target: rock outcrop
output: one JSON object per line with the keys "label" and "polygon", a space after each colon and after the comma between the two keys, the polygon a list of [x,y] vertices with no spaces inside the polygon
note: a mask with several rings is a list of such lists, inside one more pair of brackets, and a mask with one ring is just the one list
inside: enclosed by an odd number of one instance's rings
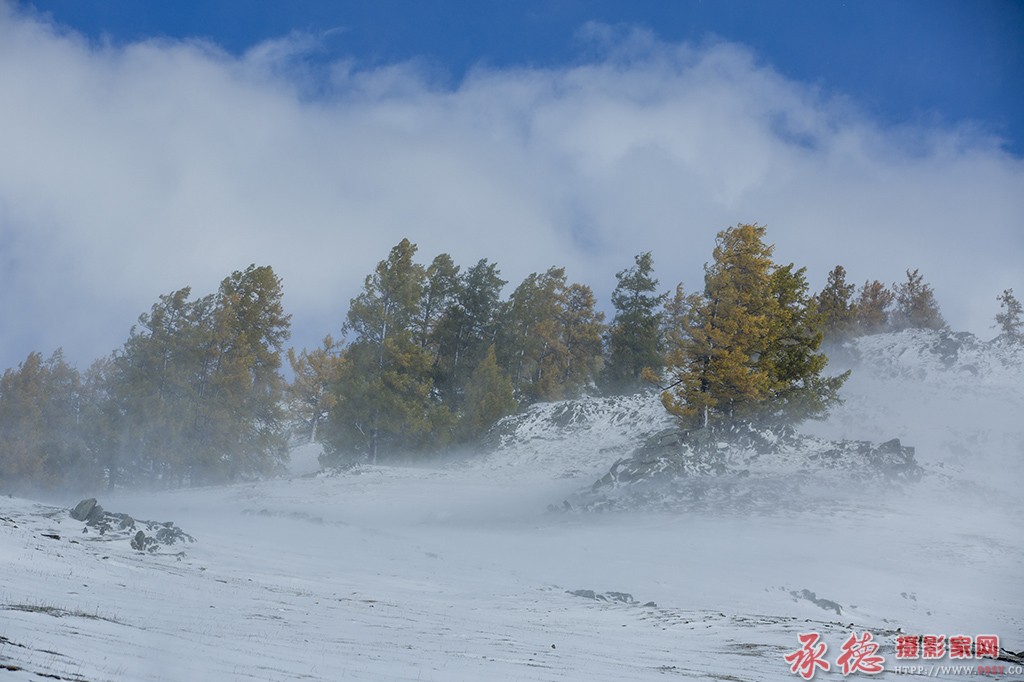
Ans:
{"label": "rock outcrop", "polygon": [[[128,539],[133,549],[140,551],[156,552],[161,545],[167,546],[182,542],[195,542],[195,538],[181,530],[172,522],[159,522],[133,519],[129,514],[106,512],[94,497],[80,501],[70,513],[71,518],[84,522],[83,533],[87,533],[91,529],[107,540]],[[142,526],[144,530],[137,527]]]}
{"label": "rock outcrop", "polygon": [[553,509],[594,511],[626,509],[740,512],[795,508],[824,503],[854,488],[888,487],[916,482],[924,474],[914,457],[914,450],[895,439],[879,444],[863,441],[832,441],[799,434],[789,427],[772,430],[745,427],[718,434],[704,429],[691,430],[669,429],[654,435],[630,457],[617,460],[603,477]]}

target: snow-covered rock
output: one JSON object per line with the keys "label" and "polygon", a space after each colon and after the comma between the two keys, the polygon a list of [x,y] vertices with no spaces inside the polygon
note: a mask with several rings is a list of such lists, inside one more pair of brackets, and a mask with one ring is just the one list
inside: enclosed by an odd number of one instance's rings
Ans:
{"label": "snow-covered rock", "polygon": [[967,389],[983,387],[1019,388],[1024,381],[1024,344],[1002,336],[986,342],[967,332],[955,332],[944,330],[911,329],[898,332],[860,337],[846,344],[845,349],[850,357],[840,359],[852,364],[857,371],[876,377],[922,381],[935,386],[954,386]]}
{"label": "snow-covered rock", "polygon": [[884,488],[916,482],[924,472],[914,459],[914,448],[901,445],[898,439],[879,444],[863,441],[833,441],[801,435],[790,429],[737,431],[722,438],[702,429],[690,432],[672,428],[654,437],[632,455],[614,463],[607,474],[563,503],[563,510],[607,511],[612,510],[703,511],[717,514],[788,511],[825,506],[834,508],[840,498],[835,493],[849,487],[859,489],[866,485]]}
{"label": "snow-covered rock", "polygon": [[507,468],[551,477],[570,478],[593,475],[629,453],[650,436],[672,425],[673,420],[661,404],[658,394],[651,390],[635,394],[612,397],[586,397],[578,399],[535,404],[522,413],[504,418],[491,429],[482,445],[489,453],[473,466]]}

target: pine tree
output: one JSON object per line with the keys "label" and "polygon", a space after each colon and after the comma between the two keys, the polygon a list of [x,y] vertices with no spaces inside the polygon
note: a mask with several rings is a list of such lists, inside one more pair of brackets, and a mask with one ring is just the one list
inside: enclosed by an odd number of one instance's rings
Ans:
{"label": "pine tree", "polygon": [[890,327],[890,310],[895,298],[892,292],[877,280],[865,282],[861,288],[856,302],[854,306],[857,332],[861,334],[875,334],[888,331]]}
{"label": "pine tree", "polygon": [[268,473],[280,466],[286,456],[282,405],[284,382],[279,373],[282,347],[289,334],[290,317],[283,312],[281,282],[270,267],[250,265],[245,271],[236,271],[222,281],[217,294],[190,300],[191,290],[187,287],[161,297],[148,314],[143,314],[106,372],[110,398],[116,406],[114,418],[121,430],[109,477],[126,483],[149,482],[170,486],[230,480],[245,475]]}
{"label": "pine tree", "polygon": [[592,291],[585,285],[567,283],[564,268],[553,267],[542,274],[532,273],[514,291],[505,309],[498,346],[499,364],[508,373],[519,396],[526,402],[557,400],[576,393],[595,377],[601,363],[601,336],[603,332],[603,313],[597,312]]}
{"label": "pine tree", "polygon": [[112,490],[121,483],[119,476],[121,468],[121,438],[123,422],[123,415],[120,410],[113,391],[111,378],[114,368],[113,355],[95,360],[82,376],[82,401],[80,422],[82,426],[82,435],[90,455],[90,463],[96,474],[94,478],[99,480],[106,479],[107,488]]}
{"label": "pine tree", "polygon": [[566,352],[560,332],[558,319],[563,305],[562,299],[566,285],[565,269],[552,267],[543,274],[532,273],[513,292],[506,307],[498,347],[500,364],[510,376],[516,392],[528,402],[561,398],[559,360]]}
{"label": "pine tree", "polygon": [[609,355],[601,381],[608,390],[617,391],[635,390],[640,384],[645,368],[657,374],[661,369],[663,362],[660,308],[668,294],[656,294],[658,280],[653,277],[653,261],[650,251],[635,256],[635,266],[616,274],[618,283],[612,295],[612,302],[616,312],[607,334]]}
{"label": "pine tree", "polygon": [[344,353],[335,394],[336,403],[330,412],[324,435],[329,458],[337,460],[366,457],[375,463],[380,455],[393,455],[440,448],[450,439],[452,418],[449,411],[433,397],[432,354],[417,340],[416,331],[421,329],[426,271],[413,260],[417,247],[404,238],[365,280],[363,292],[352,300],[344,330],[356,336]]}
{"label": "pine tree", "polygon": [[838,342],[847,338],[852,332],[856,324],[857,310],[853,300],[855,286],[846,282],[846,272],[842,265],[838,265],[829,273],[826,285],[814,298],[813,302],[816,312],[820,317],[820,321],[825,340],[832,342]]}
{"label": "pine tree", "polygon": [[483,359],[489,347],[495,343],[501,307],[500,295],[506,281],[502,279],[496,265],[483,259],[460,275],[454,300],[443,312],[434,333],[437,355],[434,371],[434,383],[445,404],[453,411],[461,410],[465,400],[465,390],[471,374]]}
{"label": "pine tree", "polygon": [[499,419],[515,411],[516,405],[512,384],[508,377],[503,374],[498,365],[494,345],[487,348],[483,359],[474,370],[466,387],[466,406],[459,422],[460,438],[464,441],[470,441],[479,438]]}
{"label": "pine tree", "polygon": [[215,457],[196,431],[204,414],[203,400],[215,363],[213,347],[215,298],[213,294],[190,302],[191,289],[186,287],[161,297],[148,313],[140,314],[138,326],[133,327],[122,349],[115,354],[107,375],[111,397],[116,406],[121,431],[116,455],[111,458],[115,464],[109,472],[110,479],[128,484],[161,482],[165,485],[181,485],[188,479],[191,468]]}
{"label": "pine tree", "polygon": [[829,361],[825,354],[818,352],[824,337],[821,327],[821,317],[808,294],[805,268],[794,269],[793,263],[785,266],[776,266],[772,274],[771,288],[773,300],[769,335],[757,361],[757,365],[768,373],[773,382],[768,399],[754,406],[751,416],[757,420],[778,423],[824,417],[830,406],[839,401],[838,392],[850,373],[845,373],[837,377],[823,377],[822,373]]}
{"label": "pine tree", "polygon": [[[216,463],[222,465],[228,479],[232,480],[241,475],[269,473],[281,466],[287,457],[283,405],[285,384],[280,372],[284,342],[290,337],[290,315],[284,314],[282,283],[270,266],[251,265],[243,271],[236,271],[222,281],[218,291],[215,315],[216,361],[208,391],[203,397],[207,415],[216,414],[220,419],[208,433],[211,441],[221,443]],[[220,477],[215,465],[210,469]]]}
{"label": "pine tree", "polygon": [[421,347],[429,349],[435,360],[437,356],[438,326],[444,315],[455,303],[460,294],[461,284],[459,273],[460,267],[455,265],[450,255],[441,253],[432,262],[425,272],[419,315],[415,331],[415,340]]}
{"label": "pine tree", "polygon": [[669,363],[678,387],[675,391],[662,393],[662,399],[667,409],[688,425],[712,426],[735,419],[738,406],[765,400],[771,387],[770,377],[755,366],[755,354],[761,350],[769,332],[768,310],[771,288],[772,247],[763,243],[764,228],[756,225],[741,225],[719,233],[713,255],[714,263],[705,266],[705,289],[699,303],[691,308],[686,327],[687,340],[670,355]]}
{"label": "pine tree", "polygon": [[38,352],[30,353],[16,370],[7,369],[0,379],[0,480],[12,488],[52,488],[69,485],[81,487],[95,481],[99,471],[90,460],[81,423],[82,389],[81,378],[77,370],[66,362],[59,348],[47,360]]}
{"label": "pine tree", "polygon": [[896,308],[893,318],[894,326],[897,330],[910,328],[921,329],[943,329],[947,326],[940,312],[931,287],[923,281],[923,277],[916,268],[912,271],[908,269],[906,273],[907,281],[901,284],[894,285]]}
{"label": "pine tree", "polygon": [[765,227],[754,225],[741,225],[719,232],[711,264],[705,266],[705,285],[703,295],[689,299],[683,333],[677,334],[667,360],[674,388],[661,394],[664,405],[688,427],[722,428],[740,422],[792,421],[819,416],[837,399],[837,392],[845,377],[823,379],[819,376],[827,360],[817,352],[822,336],[810,311],[804,270],[776,266],[771,259],[774,246],[764,244]]}
{"label": "pine tree", "polygon": [[604,314],[596,310],[596,300],[590,287],[579,283],[573,283],[565,290],[560,318],[561,333],[564,339],[565,355],[561,361],[562,365],[560,383],[565,393],[575,393],[582,387],[592,382],[601,368],[603,361],[602,353],[603,349],[602,338],[605,328],[603,322]]}
{"label": "pine tree", "polygon": [[289,350],[287,356],[294,378],[287,388],[287,394],[289,409],[292,419],[306,430],[309,442],[318,441],[319,429],[338,400],[333,390],[340,377],[341,363],[338,344],[329,334],[324,339],[321,346],[311,351],[303,350],[297,355],[294,348]]}
{"label": "pine tree", "polygon": [[[662,366],[667,364],[665,360],[666,355],[682,344],[687,337],[686,327],[693,307],[699,304],[701,298],[695,294],[686,294],[683,284],[679,283],[674,291],[664,304],[661,316],[661,328],[660,333],[665,349],[662,360]],[[657,377],[659,373],[653,372],[648,375]]]}
{"label": "pine tree", "polygon": [[1011,340],[1018,341],[1024,340],[1024,311],[1021,304],[1014,296],[1012,289],[1005,289],[997,299],[1001,305],[1002,312],[996,314],[995,319],[1001,333]]}

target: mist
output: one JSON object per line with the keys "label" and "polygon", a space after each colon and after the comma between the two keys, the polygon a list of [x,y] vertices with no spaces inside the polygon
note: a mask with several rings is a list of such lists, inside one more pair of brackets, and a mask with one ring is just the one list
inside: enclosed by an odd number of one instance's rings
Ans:
{"label": "mist", "polygon": [[[189,286],[202,297],[232,271],[267,263],[281,279],[294,347],[311,348],[338,331],[368,272],[404,237],[417,244],[422,263],[445,251],[461,265],[489,258],[513,288],[529,273],[565,265],[568,281],[589,284],[605,309],[616,278],[637,253],[652,251],[661,289],[699,291],[716,232],[739,222],[767,224],[776,262],[806,266],[812,291],[841,263],[852,282],[900,282],[906,269],[920,268],[953,332],[914,330],[863,337],[832,351],[827,375],[853,370],[828,418],[797,428],[811,442],[892,441],[912,449],[918,479],[889,481],[865,458],[847,470],[823,471],[791,451],[757,460],[737,447],[727,475],[664,477],[648,485],[598,484],[650,439],[678,426],[652,392],[535,404],[505,419],[482,443],[441,457],[387,458],[322,472],[318,443],[292,447],[286,470],[223,478],[223,483],[154,491],[123,482],[110,491],[96,477],[62,489],[0,490],[0,669],[63,679],[409,679],[662,680],[666,674],[743,680],[792,679],[783,658],[802,632],[821,632],[835,655],[850,632],[874,632],[891,669],[896,633],[998,634],[1011,663],[1024,648],[1024,550],[1018,472],[1024,457],[1024,346],[992,337],[999,291],[1024,288],[1024,164],[995,135],[971,121],[895,125],[875,120],[845,93],[793,79],[745,45],[715,39],[698,44],[662,42],[642,27],[583,27],[578,60],[560,66],[496,68],[481,64],[455,80],[415,62],[368,64],[352,59],[323,64],[310,59],[322,37],[292,33],[235,55],[206,40],[152,39],[121,44],[92,41],[39,14],[0,2],[0,302],[9,323],[0,327],[0,352],[7,367],[60,346],[79,368],[121,346],[138,318],[160,295]],[[131,525],[99,529],[68,514],[83,496],[130,517]],[[158,529],[177,528],[195,540],[161,544]],[[66,440],[63,430],[43,419],[45,437]]]}
{"label": "mist", "polygon": [[[196,539],[144,552],[127,549],[135,529],[100,534],[66,516],[76,497],[52,507],[3,497],[0,534],[6,582],[0,605],[5,622],[1,652],[22,669],[98,680],[257,676],[395,679],[424,678],[591,680],[662,679],[668,670],[699,677],[725,674],[740,680],[791,679],[783,654],[798,648],[797,633],[818,631],[833,653],[850,633],[872,632],[889,669],[904,662],[893,656],[895,633],[998,634],[1006,657],[1022,647],[1020,509],[1013,476],[1023,453],[1020,346],[942,332],[912,330],[861,338],[833,357],[832,371],[854,370],[831,417],[799,428],[820,438],[884,441],[895,437],[914,449],[920,480],[889,481],[862,467],[837,476],[807,466],[804,471],[751,469],[747,481],[789,472],[800,484],[760,498],[753,507],[726,493],[685,512],[652,487],[636,506],[603,513],[564,509],[649,436],[674,424],[652,393],[541,404],[508,418],[488,447],[429,462],[368,465],[318,474],[318,445],[295,449],[289,477],[168,491],[96,491],[105,509],[175,526]],[[75,635],[54,626],[54,615],[75,625]],[[666,481],[666,491],[699,480]]]}
{"label": "mist", "polygon": [[32,350],[48,353],[60,345],[79,367],[119,346],[137,317],[160,295],[187,286],[210,292],[224,275],[252,263],[271,265],[283,279],[295,347],[314,347],[326,333],[337,333],[364,276],[403,236],[412,239],[427,258],[448,251],[457,262],[496,261],[512,285],[530,273],[564,264],[571,280],[588,283],[605,306],[615,278],[636,253],[652,250],[661,284],[697,290],[716,231],[744,221],[768,225],[779,261],[806,265],[814,289],[837,262],[845,266],[852,281],[899,281],[907,268],[921,268],[952,327],[987,334],[1003,288],[1024,289],[1019,265],[1024,166],[992,136],[973,124],[887,126],[873,120],[844,94],[790,79],[743,45],[721,41],[698,45],[662,43],[642,29],[612,32],[593,25],[579,35],[585,59],[564,67],[496,69],[480,65],[455,83],[435,78],[415,62],[368,66],[352,60],[313,69],[303,55],[316,48],[317,37],[291,34],[235,57],[204,41],[149,40],[121,45],[96,43],[7,3],[0,6],[0,115],[6,123],[0,130],[0,231],[4,266],[0,300],[12,324],[0,330],[5,366],[15,366]]}

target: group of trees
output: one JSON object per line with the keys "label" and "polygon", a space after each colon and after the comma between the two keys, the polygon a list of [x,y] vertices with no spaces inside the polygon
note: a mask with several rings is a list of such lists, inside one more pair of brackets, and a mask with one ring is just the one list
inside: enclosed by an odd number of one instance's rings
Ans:
{"label": "group of trees", "polygon": [[289,317],[283,313],[281,283],[270,268],[253,266],[224,278],[217,293],[193,300],[188,287],[163,296],[140,320],[121,349],[93,364],[83,375],[66,363],[60,350],[46,360],[34,352],[16,369],[7,370],[0,381],[0,480],[9,485],[27,481],[37,485],[181,485],[230,480],[240,475],[271,472],[286,459],[283,398],[284,381],[280,374],[281,354],[289,333]]}
{"label": "group of trees", "polygon": [[484,259],[464,271],[446,254],[437,255],[427,267],[415,261],[417,246],[403,239],[365,280],[362,292],[352,300],[343,330],[350,339],[346,347],[337,349],[330,338],[316,352],[291,356],[293,371],[302,381],[294,385],[293,403],[303,406],[302,417],[312,433],[317,433],[331,457],[338,460],[438,450],[476,438],[499,418],[515,410],[520,403],[556,399],[575,394],[593,379],[602,361],[602,314],[595,310],[595,299],[589,286],[568,282],[562,267],[529,275],[505,301],[500,297],[505,284],[496,265]]}
{"label": "group of trees", "polygon": [[[47,359],[37,352],[0,377],[0,483],[192,485],[272,472],[285,460],[289,437],[321,441],[330,461],[339,462],[440,451],[476,440],[500,418],[531,402],[555,400],[587,392],[618,393],[663,383],[662,402],[686,427],[720,429],[739,422],[790,421],[823,415],[836,400],[845,375],[826,377],[822,341],[841,342],[854,336],[915,327],[938,329],[946,327],[932,290],[917,269],[906,271],[906,280],[889,288],[875,280],[858,287],[846,282],[846,269],[836,265],[822,290],[811,294],[804,269],[775,263],[762,225],[739,225],[719,233],[699,292],[660,290],[651,253],[639,253],[630,267],[616,274],[612,320],[606,325],[589,286],[568,281],[564,267],[529,275],[503,299],[506,283],[496,265],[484,259],[464,269],[443,253],[426,265],[416,261],[417,245],[403,239],[366,278],[342,325],[343,343],[328,335],[319,348],[286,351],[293,379],[282,378],[281,360],[291,321],[282,308],[282,283],[270,267],[253,265],[224,279],[216,293],[193,299],[187,287],[161,297],[131,331],[125,345],[81,374],[57,351]],[[1005,290],[996,322],[1007,338],[1022,340],[1022,309],[1010,290]]]}
{"label": "group of trees", "polygon": [[822,329],[826,339],[831,342],[840,342],[857,336],[912,328],[943,329],[947,326],[940,311],[931,286],[925,283],[918,269],[906,270],[906,281],[896,284],[890,289],[878,280],[867,281],[858,289],[846,281],[846,269],[838,264],[828,275],[826,286],[813,298],[813,305],[820,316]]}
{"label": "group of trees", "polygon": [[639,388],[643,369],[662,366],[663,295],[658,293],[651,254],[637,255],[634,267],[621,272],[612,298],[616,317],[606,326],[590,286],[568,282],[564,268],[556,267],[527,276],[504,301],[500,295],[506,284],[495,264],[483,259],[464,271],[443,253],[425,267],[415,261],[416,246],[403,239],[364,281],[363,291],[352,300],[344,328],[350,344],[339,349],[329,337],[316,352],[289,355],[296,378],[291,402],[299,408],[305,431],[323,442],[330,462],[438,450],[477,440],[499,418],[526,404],[578,395],[585,390],[624,391]]}

